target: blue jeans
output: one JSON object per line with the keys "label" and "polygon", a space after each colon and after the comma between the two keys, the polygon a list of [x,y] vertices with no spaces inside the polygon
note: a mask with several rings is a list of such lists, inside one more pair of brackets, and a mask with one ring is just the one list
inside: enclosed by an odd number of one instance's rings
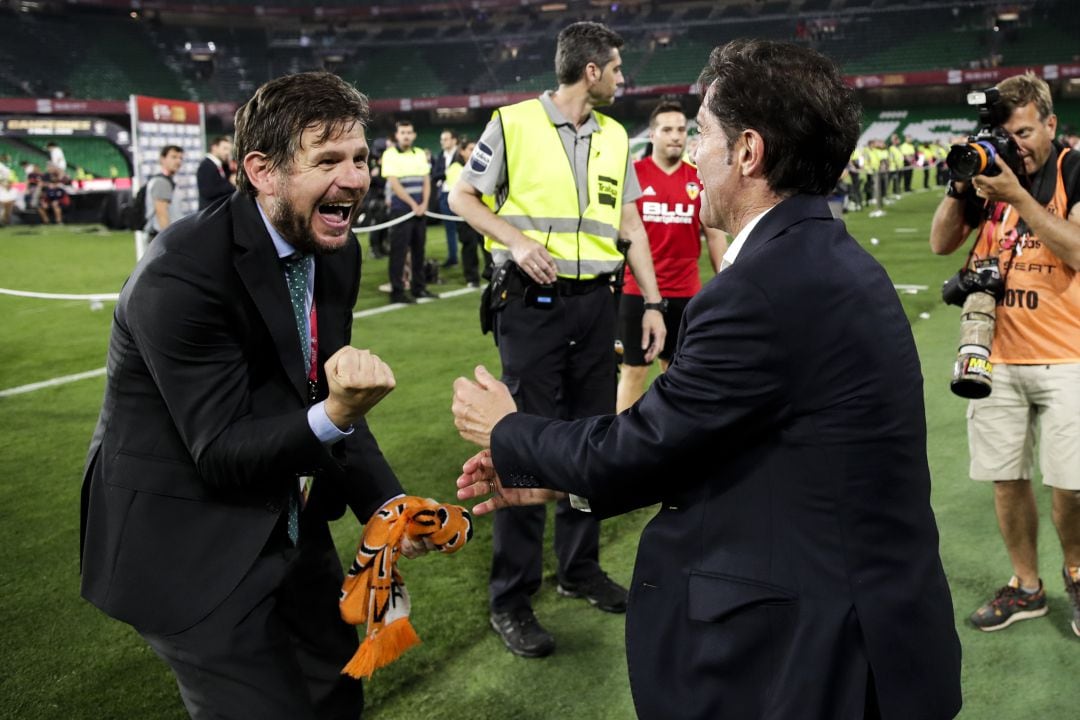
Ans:
{"label": "blue jeans", "polygon": [[[447,254],[446,263],[455,265],[458,261],[458,251],[457,230],[455,222],[443,220],[442,223],[445,230],[447,245]],[[448,203],[448,192],[441,192],[439,198],[439,212],[446,215],[451,215],[455,214],[450,210]]]}

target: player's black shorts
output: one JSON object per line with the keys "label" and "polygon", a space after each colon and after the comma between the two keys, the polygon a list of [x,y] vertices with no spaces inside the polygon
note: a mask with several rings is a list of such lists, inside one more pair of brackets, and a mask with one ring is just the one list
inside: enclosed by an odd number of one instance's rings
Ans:
{"label": "player's black shorts", "polygon": [[[617,331],[616,336],[623,348],[621,363],[632,366],[645,366],[649,364],[644,361],[644,352],[641,348],[641,325],[644,301],[643,296],[623,294],[619,302]],[[671,361],[683,313],[690,298],[668,298],[668,308],[664,315],[664,320],[667,331],[667,335],[664,346],[659,355],[662,360]]]}

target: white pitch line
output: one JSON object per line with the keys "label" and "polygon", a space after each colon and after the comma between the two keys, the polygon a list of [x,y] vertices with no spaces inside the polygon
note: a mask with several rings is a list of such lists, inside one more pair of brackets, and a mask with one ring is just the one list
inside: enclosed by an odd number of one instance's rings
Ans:
{"label": "white pitch line", "polygon": [[43,299],[64,300],[110,301],[116,301],[119,297],[119,293],[93,294],[76,294],[50,293],[23,291],[5,288],[0,288],[0,294],[19,297]]}
{"label": "white pitch line", "polygon": [[916,228],[899,227],[894,229],[894,232],[900,234],[912,234],[920,231]]}
{"label": "white pitch line", "polygon": [[0,397],[7,397],[20,394],[32,392],[37,390],[77,381],[101,376],[106,374],[106,368],[103,367],[98,369],[79,373],[71,375],[62,376],[43,381],[6,389],[0,391]]}
{"label": "white pitch line", "polygon": [[[102,367],[97,369],[50,379],[25,385],[0,390],[0,398],[23,394],[46,388],[106,375],[106,368]],[[353,313],[354,318],[368,317],[408,307],[404,304],[392,304]],[[475,288],[464,288],[440,294],[440,298],[449,298],[477,292]],[[424,299],[418,302],[425,304],[437,301],[433,299]]]}

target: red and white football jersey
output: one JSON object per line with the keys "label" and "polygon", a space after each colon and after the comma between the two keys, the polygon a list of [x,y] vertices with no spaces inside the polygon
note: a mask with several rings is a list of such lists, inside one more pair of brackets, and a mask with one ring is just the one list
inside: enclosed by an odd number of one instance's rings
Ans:
{"label": "red and white football jersey", "polygon": [[[636,202],[648,236],[659,289],[662,297],[690,297],[700,289],[698,262],[702,245],[700,238],[700,187],[695,166],[682,160],[672,174],[665,173],[649,156],[633,164],[643,193]],[[641,291],[628,266],[625,277],[624,293],[641,296]]]}

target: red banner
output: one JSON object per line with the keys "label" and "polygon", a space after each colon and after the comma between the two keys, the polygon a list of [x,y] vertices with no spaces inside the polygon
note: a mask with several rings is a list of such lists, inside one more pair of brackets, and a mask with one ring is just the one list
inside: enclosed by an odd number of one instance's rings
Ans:
{"label": "red banner", "polygon": [[137,110],[137,120],[141,122],[187,124],[193,124],[197,125],[201,123],[199,103],[179,100],[157,98],[145,96],[134,96]]}

